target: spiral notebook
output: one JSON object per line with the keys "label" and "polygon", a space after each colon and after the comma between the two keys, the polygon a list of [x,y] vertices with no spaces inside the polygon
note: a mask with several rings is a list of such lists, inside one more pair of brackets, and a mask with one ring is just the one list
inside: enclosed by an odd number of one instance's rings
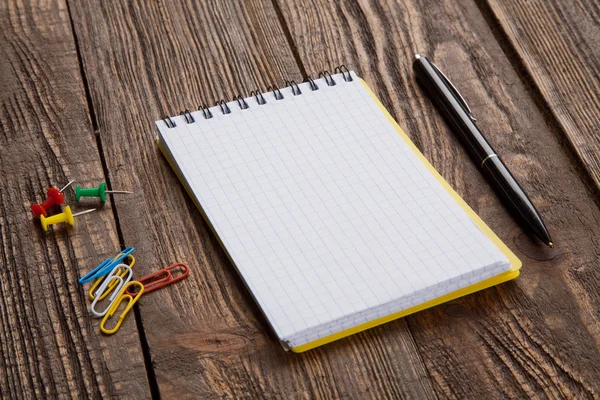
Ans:
{"label": "spiral notebook", "polygon": [[286,349],[301,352],[392,320],[517,277],[522,263],[452,189],[422,155],[366,85],[355,73],[345,70],[335,75],[325,74],[319,79],[263,93],[253,92],[251,96],[156,121],[159,133],[158,144],[190,195],[208,222],[278,338]]}

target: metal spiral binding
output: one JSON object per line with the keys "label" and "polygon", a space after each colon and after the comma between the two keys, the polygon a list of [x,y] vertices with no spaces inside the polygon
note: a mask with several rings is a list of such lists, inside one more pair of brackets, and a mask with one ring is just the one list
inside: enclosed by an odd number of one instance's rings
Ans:
{"label": "metal spiral binding", "polygon": [[302,93],[299,87],[296,83],[296,82],[292,80],[293,81],[286,81],[285,86],[287,87],[291,87],[292,91],[292,92],[294,96],[301,95]]}
{"label": "metal spiral binding", "polygon": [[233,100],[237,101],[238,105],[241,110],[244,110],[249,108],[249,106],[245,100],[241,95],[238,95],[233,97]]}
{"label": "metal spiral binding", "polygon": [[[333,72],[341,74],[345,82],[349,82],[353,81],[352,75],[345,65],[336,66]],[[333,78],[329,71],[325,70],[318,74],[318,78],[324,78],[325,82],[328,86],[335,86],[337,83]],[[258,105],[268,104],[261,91],[258,89],[250,92],[250,96],[254,97]],[[302,95],[299,85],[294,80],[284,82],[286,88],[290,87],[294,96]],[[233,101],[236,101],[241,111],[251,107],[242,95],[237,95],[233,97]],[[272,85],[267,88],[267,92],[271,91],[277,101],[285,98],[278,86]],[[204,119],[212,119],[213,115],[206,103],[198,106],[197,110],[202,111]],[[219,106],[221,111],[224,115],[232,113],[231,109],[223,99],[216,101],[216,106]],[[189,110],[187,109],[179,113],[184,117],[186,124],[196,123],[196,121]],[[167,128],[173,128],[177,126],[175,122],[169,116],[165,116],[163,120]],[[307,82],[312,92],[320,89],[312,78],[307,77],[306,84]]]}
{"label": "metal spiral binding", "polygon": [[221,99],[216,102],[216,105],[220,106],[222,114],[230,114],[231,112],[231,111],[227,104],[224,100]]}
{"label": "metal spiral binding", "polygon": [[174,121],[168,116],[165,116],[163,119],[163,120],[168,128],[172,128],[176,127],[176,125]]}
{"label": "metal spiral binding", "polygon": [[195,121],[195,120],[188,109],[186,109],[179,114],[182,115],[183,115],[185,119],[187,124],[194,123]]}
{"label": "metal spiral binding", "polygon": [[323,77],[324,78],[327,85],[330,86],[335,86],[336,84],[335,80],[332,77],[328,70],[326,70],[324,71],[319,73],[319,77]]}
{"label": "metal spiral binding", "polygon": [[267,91],[272,91],[274,95],[276,100],[280,100],[284,99],[284,97],[280,90],[276,85],[272,85],[267,88]]}
{"label": "metal spiral binding", "polygon": [[257,88],[257,90],[250,92],[250,95],[255,97],[257,102],[259,105],[263,105],[266,104],[266,100],[265,100],[263,95]]}
{"label": "metal spiral binding", "polygon": [[350,82],[354,80],[353,79],[348,68],[344,65],[340,65],[334,69],[334,73],[341,73],[343,78],[346,82]]}
{"label": "metal spiral binding", "polygon": [[205,119],[209,119],[214,117],[206,104],[204,104],[199,106],[198,105],[198,110],[201,110],[203,113]]}

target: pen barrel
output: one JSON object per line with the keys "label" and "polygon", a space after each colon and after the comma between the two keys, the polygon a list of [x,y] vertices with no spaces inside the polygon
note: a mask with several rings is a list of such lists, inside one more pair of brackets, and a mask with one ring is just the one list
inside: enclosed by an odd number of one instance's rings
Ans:
{"label": "pen barrel", "polygon": [[526,227],[532,233],[546,243],[548,243],[552,241],[545,225],[535,207],[529,198],[508,169],[498,156],[487,158],[482,166],[482,171],[489,183],[493,186],[497,193],[502,199],[504,204],[508,207],[515,217],[520,220],[522,226]]}
{"label": "pen barrel", "polygon": [[476,163],[480,165],[486,157],[495,153],[493,149],[475,124],[467,111],[461,104],[443,78],[433,67],[431,63],[424,57],[420,57],[414,61],[413,68],[418,81],[428,93],[430,98],[436,107],[450,126],[451,129],[462,143]]}
{"label": "pen barrel", "polygon": [[413,64],[413,69],[419,82],[427,92],[432,101],[476,163],[482,170],[488,181],[494,188],[505,204],[526,229],[549,245],[552,241],[546,227],[533,204],[502,161],[496,154],[474,122],[470,113],[461,96],[448,80],[426,57],[417,56]]}

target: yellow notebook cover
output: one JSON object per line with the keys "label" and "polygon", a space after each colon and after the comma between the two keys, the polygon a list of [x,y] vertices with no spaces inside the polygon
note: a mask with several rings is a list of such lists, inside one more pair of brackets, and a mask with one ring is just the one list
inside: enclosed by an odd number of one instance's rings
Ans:
{"label": "yellow notebook cover", "polygon": [[[516,256],[452,188],[429,162],[412,142],[364,81],[360,79],[362,84],[390,123],[422,163],[479,228],[498,248],[510,262],[511,269],[493,277],[479,282],[418,305],[353,327],[298,346],[288,348],[292,351],[298,353],[306,351],[348,336],[414,313],[499,284],[518,277],[522,263]],[[174,162],[168,150],[162,144],[158,139],[157,144],[173,169],[218,239],[228,256],[228,251],[215,231],[211,222],[200,205],[196,200],[182,176],[181,172]],[[237,268],[230,257],[233,264]]]}

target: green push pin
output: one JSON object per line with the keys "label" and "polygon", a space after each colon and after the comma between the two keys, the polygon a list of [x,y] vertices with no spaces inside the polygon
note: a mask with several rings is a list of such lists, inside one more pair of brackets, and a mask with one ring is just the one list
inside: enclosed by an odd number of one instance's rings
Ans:
{"label": "green push pin", "polygon": [[82,188],[77,184],[75,189],[76,193],[76,200],[79,201],[81,197],[98,197],[102,203],[106,203],[107,194],[131,194],[134,192],[128,191],[111,191],[107,190],[106,183],[102,182],[97,188]]}

